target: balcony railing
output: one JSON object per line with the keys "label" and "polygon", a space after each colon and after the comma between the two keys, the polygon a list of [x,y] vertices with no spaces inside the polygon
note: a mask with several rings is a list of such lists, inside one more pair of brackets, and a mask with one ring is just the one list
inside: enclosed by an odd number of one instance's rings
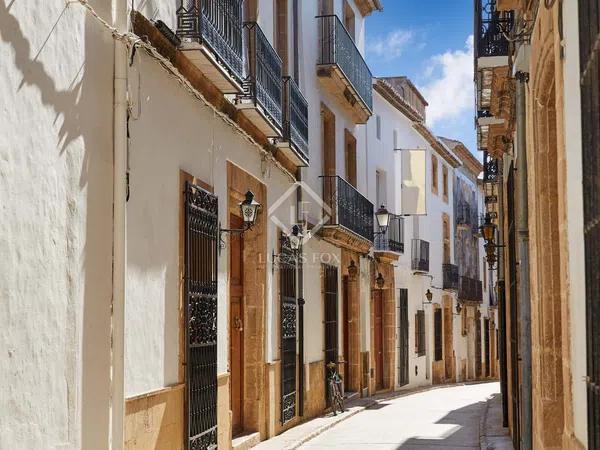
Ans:
{"label": "balcony railing", "polygon": [[512,11],[500,12],[496,10],[496,0],[475,0],[475,7],[476,33],[476,57],[485,57],[508,56],[509,46],[509,42],[508,38],[513,27],[513,15]]}
{"label": "balcony railing", "polygon": [[338,176],[322,176],[323,184],[323,199],[327,207],[324,213],[331,217],[325,226],[341,226],[372,243],[374,235],[374,207],[372,203],[350,184],[342,178]]}
{"label": "balcony railing", "polygon": [[411,264],[412,270],[422,272],[429,272],[429,242],[419,239],[412,239],[412,262]]}
{"label": "balcony railing", "polygon": [[276,129],[281,131],[283,115],[282,106],[283,87],[282,62],[275,49],[271,45],[258,24],[254,22],[249,22],[244,24],[247,39],[248,49],[247,66],[248,64],[247,76],[243,84],[245,93],[239,98],[252,101],[256,106],[260,107],[262,112]]}
{"label": "balcony railing", "polygon": [[443,273],[443,289],[458,291],[459,283],[459,279],[458,266],[454,264],[447,263],[442,265]]}
{"label": "balcony railing", "polygon": [[308,164],[309,157],[308,144],[308,104],[295,81],[290,77],[284,77],[283,84],[284,99],[283,110],[283,137],[292,147],[298,154],[305,164]]}
{"label": "balcony railing", "polygon": [[479,302],[483,302],[483,295],[482,282],[479,280],[470,278],[465,276],[461,276],[459,283],[458,296],[460,300]]}
{"label": "balcony railing", "polygon": [[243,0],[179,0],[179,6],[177,10],[177,36],[181,38],[195,41],[208,47],[216,59],[236,82],[241,84],[244,78],[243,52],[242,11]]}
{"label": "balcony railing", "polygon": [[390,216],[388,230],[383,234],[375,234],[375,248],[379,251],[388,251],[400,253],[404,253],[404,218],[394,215]]}
{"label": "balcony railing", "polygon": [[498,159],[492,158],[486,150],[484,153],[484,170],[483,179],[484,183],[497,183],[499,178],[499,168]]}
{"label": "balcony railing", "polygon": [[337,65],[343,73],[355,92],[370,112],[373,110],[372,87],[372,76],[371,72],[351,37],[342,23],[336,15],[317,16],[320,38],[320,51],[318,57],[318,65]]}

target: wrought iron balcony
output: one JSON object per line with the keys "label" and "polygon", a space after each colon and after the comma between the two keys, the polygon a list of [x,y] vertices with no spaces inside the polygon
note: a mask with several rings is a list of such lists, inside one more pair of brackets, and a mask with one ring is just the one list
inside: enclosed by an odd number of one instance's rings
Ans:
{"label": "wrought iron balcony", "polygon": [[482,282],[479,280],[471,278],[465,276],[461,276],[459,281],[458,298],[465,301],[482,302],[483,300],[483,293]]}
{"label": "wrought iron balcony", "polygon": [[411,253],[412,261],[411,266],[413,271],[425,272],[429,272],[429,252],[430,242],[419,239],[412,239],[412,255]]}
{"label": "wrought iron balcony", "polygon": [[254,22],[249,22],[244,24],[247,46],[247,75],[243,84],[244,93],[237,96],[236,103],[239,109],[243,109],[247,117],[268,137],[280,137],[282,132],[283,108],[283,90],[282,61],[275,50],[271,45],[258,24]]}
{"label": "wrought iron balcony", "polygon": [[374,238],[374,208],[373,204],[348,182],[339,176],[322,176],[323,184],[323,200],[329,209],[324,212],[330,216],[329,221],[324,225],[328,227],[334,226],[341,227],[372,243]]}
{"label": "wrought iron balcony", "polygon": [[396,215],[391,215],[389,221],[389,225],[385,234],[375,234],[375,249],[378,251],[387,251],[399,253],[404,253],[404,218]]}
{"label": "wrought iron balcony", "polygon": [[443,289],[457,291],[459,287],[459,274],[457,265],[447,263],[442,265],[443,273]]}
{"label": "wrought iron balcony", "polygon": [[283,140],[278,146],[292,162],[299,166],[307,166],[309,161],[308,138],[308,104],[295,81],[290,77],[284,77],[283,82]]}
{"label": "wrought iron balcony", "polygon": [[328,90],[340,100],[341,104],[350,108],[353,112],[357,123],[365,123],[372,114],[373,109],[372,86],[372,74],[353,40],[338,17],[334,15],[317,16],[320,42],[317,65],[317,73]]}
{"label": "wrought iron balcony", "polygon": [[503,56],[508,56],[509,48],[509,42],[508,38],[513,27],[513,11],[497,11],[496,6],[496,0],[475,0],[476,40],[476,58]]}
{"label": "wrought iron balcony", "polygon": [[499,168],[498,159],[492,158],[486,150],[484,153],[484,170],[483,179],[484,183],[491,183],[489,184],[497,183],[499,179]]}
{"label": "wrought iron balcony", "polygon": [[242,13],[243,0],[178,0],[179,4],[177,11],[177,27],[176,34],[182,41],[182,49],[188,56],[218,88],[227,93],[239,93],[244,79]]}

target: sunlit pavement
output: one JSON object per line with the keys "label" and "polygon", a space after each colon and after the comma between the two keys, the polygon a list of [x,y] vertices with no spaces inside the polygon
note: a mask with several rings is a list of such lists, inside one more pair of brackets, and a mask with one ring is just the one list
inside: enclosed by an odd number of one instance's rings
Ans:
{"label": "sunlit pavement", "polygon": [[[499,383],[484,383],[480,384],[462,385],[431,390],[380,402],[372,407],[344,421],[299,448],[307,450],[322,449],[406,449],[480,449],[480,442],[487,448],[511,448],[505,446],[485,445],[486,438],[479,435],[486,433],[485,416],[498,421],[500,415],[488,411],[485,404],[491,400],[489,408],[499,408]],[[504,444],[509,441],[505,437]]]}

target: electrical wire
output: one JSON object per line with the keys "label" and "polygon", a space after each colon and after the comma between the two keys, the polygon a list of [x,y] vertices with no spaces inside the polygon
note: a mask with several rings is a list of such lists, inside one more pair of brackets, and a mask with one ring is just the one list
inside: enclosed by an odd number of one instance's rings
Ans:
{"label": "electrical wire", "polygon": [[168,59],[162,56],[156,48],[133,33],[128,32],[122,33],[110,24],[98,14],[90,4],[88,0],[68,0],[68,4],[74,3],[82,5],[101,25],[109,31],[115,40],[123,43],[130,50],[137,48],[141,48],[152,58],[158,61],[162,68],[177,80],[180,85],[194,97],[199,100],[213,111],[215,115],[231,126],[249,142],[259,153],[263,158],[274,165],[293,182],[297,182],[295,176],[278,161],[274,158],[273,154],[264,149],[259,143],[228,116],[216,108],[195,88],[191,84]]}

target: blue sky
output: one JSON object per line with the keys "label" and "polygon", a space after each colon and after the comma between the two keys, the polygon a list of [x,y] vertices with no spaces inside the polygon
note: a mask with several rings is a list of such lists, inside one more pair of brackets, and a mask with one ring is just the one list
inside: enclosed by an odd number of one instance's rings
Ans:
{"label": "blue sky", "polygon": [[375,76],[407,75],[420,90],[428,101],[428,124],[436,134],[461,140],[477,156],[474,122],[474,97],[472,44],[473,22],[473,0],[382,0],[384,11],[368,16],[366,24],[366,60]]}

